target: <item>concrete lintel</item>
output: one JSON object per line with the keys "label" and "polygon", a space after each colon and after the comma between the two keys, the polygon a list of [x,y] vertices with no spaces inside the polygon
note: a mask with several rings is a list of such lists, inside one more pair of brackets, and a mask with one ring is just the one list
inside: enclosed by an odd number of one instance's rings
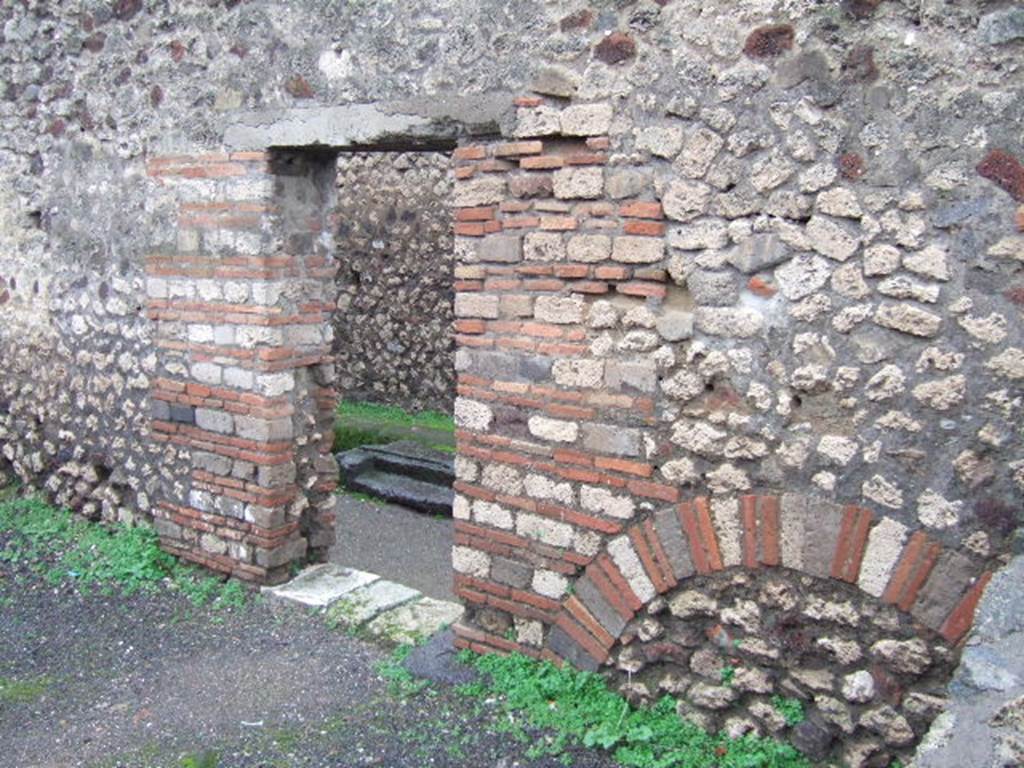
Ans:
{"label": "concrete lintel", "polygon": [[380,145],[410,145],[451,142],[461,136],[499,133],[501,125],[510,119],[512,97],[505,93],[490,93],[472,97],[448,95],[415,98],[403,101],[242,112],[230,121],[224,133],[224,145],[229,151],[261,150],[273,147],[326,147],[341,148]]}

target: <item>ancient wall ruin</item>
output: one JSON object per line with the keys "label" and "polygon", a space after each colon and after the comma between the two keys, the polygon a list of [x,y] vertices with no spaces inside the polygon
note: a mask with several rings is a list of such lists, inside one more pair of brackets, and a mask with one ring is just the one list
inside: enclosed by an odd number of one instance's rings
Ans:
{"label": "ancient wall ruin", "polygon": [[454,279],[451,200],[451,161],[447,152],[401,152],[343,153],[338,158],[337,248],[339,253],[338,300],[334,321],[334,354],[339,373],[338,390],[348,399],[400,406],[408,411],[436,410],[451,413],[455,392],[453,321]]}
{"label": "ancient wall ruin", "polygon": [[1012,3],[919,1],[544,3],[230,3],[174,10],[125,0],[73,9],[32,3],[4,8],[3,204],[0,208],[0,336],[7,375],[0,381],[1,468],[90,514],[154,520],[168,549],[242,578],[280,580],[292,561],[329,545],[333,519],[329,430],[336,374],[332,361],[336,224],[331,218],[337,152],[452,143],[458,441],[455,568],[458,593],[467,606],[458,641],[476,649],[512,649],[609,671],[638,700],[673,692],[685,717],[736,732],[785,730],[765,705],[776,695],[800,698],[810,714],[790,735],[810,754],[867,766],[907,757],[958,688],[946,688],[986,584],[1016,553],[1024,487],[1022,281],[1024,258],[1024,102],[1020,90],[1024,16]]}

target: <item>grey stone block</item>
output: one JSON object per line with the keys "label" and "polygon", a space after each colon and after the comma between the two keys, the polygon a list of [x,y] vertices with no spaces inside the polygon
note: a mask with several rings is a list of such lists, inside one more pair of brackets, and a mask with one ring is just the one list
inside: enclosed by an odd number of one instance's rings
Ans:
{"label": "grey stone block", "polygon": [[693,564],[688,539],[682,530],[675,508],[667,508],[657,512],[655,516],[655,529],[673,569],[674,576],[680,581],[695,574],[696,570]]}
{"label": "grey stone block", "polygon": [[605,382],[608,388],[614,391],[636,391],[644,393],[654,392],[657,382],[657,371],[653,363],[639,363],[612,361],[608,361],[605,370]]}
{"label": "grey stone block", "polygon": [[752,274],[780,264],[794,255],[776,234],[761,234],[752,236],[743,241],[736,246],[728,258],[729,263],[745,274]]}
{"label": "grey stone block", "polygon": [[266,466],[260,466],[258,470],[258,482],[260,486],[265,488],[282,487],[294,482],[296,477],[296,468],[294,462],[287,462],[289,463]]}
{"label": "grey stone block", "polygon": [[605,598],[598,588],[588,576],[584,576],[577,581],[574,589],[577,596],[583,604],[606,631],[614,637],[619,637],[626,625],[625,621],[609,602]]}
{"label": "grey stone block", "polygon": [[234,421],[232,415],[226,412],[203,408],[197,408],[195,412],[195,422],[198,427],[210,431],[224,434],[228,434],[233,431]]}
{"label": "grey stone block", "polygon": [[466,370],[475,375],[487,378],[503,380],[514,380],[518,378],[520,358],[506,353],[483,351],[470,351],[470,364]]}
{"label": "grey stone block", "polygon": [[691,338],[693,334],[694,322],[694,316],[691,312],[667,311],[657,319],[656,324],[657,331],[666,341],[675,342]]}
{"label": "grey stone block", "polygon": [[522,255],[522,242],[520,237],[504,235],[490,235],[483,240],[478,248],[478,256],[481,262],[492,262],[509,263],[520,262]]}
{"label": "grey stone block", "polygon": [[530,584],[533,573],[533,569],[522,563],[502,557],[493,557],[491,565],[491,578],[495,581],[512,587],[521,589],[526,587]]}
{"label": "grey stone block", "polygon": [[835,551],[842,518],[842,509],[837,505],[821,500],[812,500],[809,505],[804,518],[803,567],[806,572],[822,578],[828,578],[831,574],[831,566]]}
{"label": "grey stone block", "polygon": [[943,551],[911,609],[911,615],[932,629],[937,631],[949,614],[958,603],[967,589],[972,583],[974,572],[971,561],[965,556],[955,552]]}
{"label": "grey stone block", "polygon": [[355,590],[378,580],[380,576],[370,573],[346,568],[330,563],[308,567],[293,579],[285,584],[275,587],[265,587],[260,591],[270,598],[303,606],[320,608],[328,606]]}
{"label": "grey stone block", "polygon": [[170,404],[163,400],[157,400],[155,399],[150,401],[150,417],[155,420],[166,421],[170,420]]}
{"label": "grey stone block", "polygon": [[170,405],[168,417],[170,421],[187,424],[195,424],[195,410],[192,406],[174,405]]}
{"label": "grey stone block", "polygon": [[739,293],[735,277],[731,272],[702,270],[698,269],[691,272],[686,279],[686,284],[695,303],[700,305],[717,306],[729,306],[735,304],[738,299]]}
{"label": "grey stone block", "polygon": [[546,381],[550,379],[553,362],[551,358],[540,356],[526,356],[519,359],[519,367],[518,369],[519,377],[528,381],[535,382]]}
{"label": "grey stone block", "polygon": [[599,664],[561,628],[556,626],[551,630],[548,640],[548,647],[554,652],[577,668],[590,671],[597,671]]}
{"label": "grey stone block", "polygon": [[641,434],[639,430],[615,425],[585,423],[583,427],[583,442],[586,449],[602,453],[624,456],[636,456],[640,455]]}
{"label": "grey stone block", "polygon": [[289,563],[305,555],[308,541],[304,538],[298,538],[280,546],[270,549],[256,548],[256,561],[259,566],[266,568],[275,568]]}
{"label": "grey stone block", "polygon": [[236,519],[243,519],[245,508],[245,504],[239,500],[224,496],[220,496],[215,499],[214,506],[215,511],[222,515]]}

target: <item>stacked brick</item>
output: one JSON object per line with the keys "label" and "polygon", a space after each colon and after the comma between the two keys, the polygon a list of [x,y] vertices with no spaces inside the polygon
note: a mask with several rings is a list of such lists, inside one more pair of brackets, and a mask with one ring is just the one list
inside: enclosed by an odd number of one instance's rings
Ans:
{"label": "stacked brick", "polygon": [[[641,457],[640,428],[654,423],[655,369],[639,362],[594,360],[584,319],[588,297],[661,298],[667,294],[661,204],[646,198],[610,203],[603,188],[611,110],[606,105],[569,107],[558,115],[535,99],[519,99],[521,140],[463,147],[455,151],[457,367],[460,371],[455,414],[459,428],[455,566],[457,594],[471,606],[480,607],[481,624],[474,630],[461,626],[461,642],[540,653],[541,625],[553,625],[570,577],[593,557],[603,537],[621,533],[638,500],[677,501],[679,489],[653,480],[654,467]],[[498,614],[492,608],[516,617],[520,635],[533,643],[515,643],[483,628]]]}
{"label": "stacked brick", "polygon": [[147,315],[154,323],[161,368],[150,389],[153,439],[172,447],[178,471],[169,472],[153,516],[164,548],[189,560],[244,579],[272,582],[287,578],[289,564],[310,551],[323,551],[331,540],[335,467],[320,460],[320,454],[329,451],[334,403],[328,322],[332,306],[324,291],[335,271],[328,232],[331,180],[317,159],[254,152],[154,159],[148,172],[158,183],[174,188],[179,202],[177,250],[151,254],[147,261]]}

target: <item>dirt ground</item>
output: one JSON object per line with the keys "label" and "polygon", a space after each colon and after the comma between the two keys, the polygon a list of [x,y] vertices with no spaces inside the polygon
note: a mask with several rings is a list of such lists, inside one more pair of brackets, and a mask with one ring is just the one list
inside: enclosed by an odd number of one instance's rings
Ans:
{"label": "dirt ground", "polygon": [[[66,587],[57,589],[8,563],[0,563],[0,766],[7,768],[52,768],[72,766],[103,768],[253,768],[381,766],[386,768],[560,766],[559,758],[526,759],[527,745],[496,727],[503,717],[495,702],[463,696],[436,683],[413,695],[394,688],[377,671],[391,650],[327,627],[322,616],[257,602],[237,611],[196,610],[183,596],[165,590],[128,597],[81,594]],[[581,768],[605,768],[615,764],[601,753],[582,751],[572,754],[572,764]]]}

